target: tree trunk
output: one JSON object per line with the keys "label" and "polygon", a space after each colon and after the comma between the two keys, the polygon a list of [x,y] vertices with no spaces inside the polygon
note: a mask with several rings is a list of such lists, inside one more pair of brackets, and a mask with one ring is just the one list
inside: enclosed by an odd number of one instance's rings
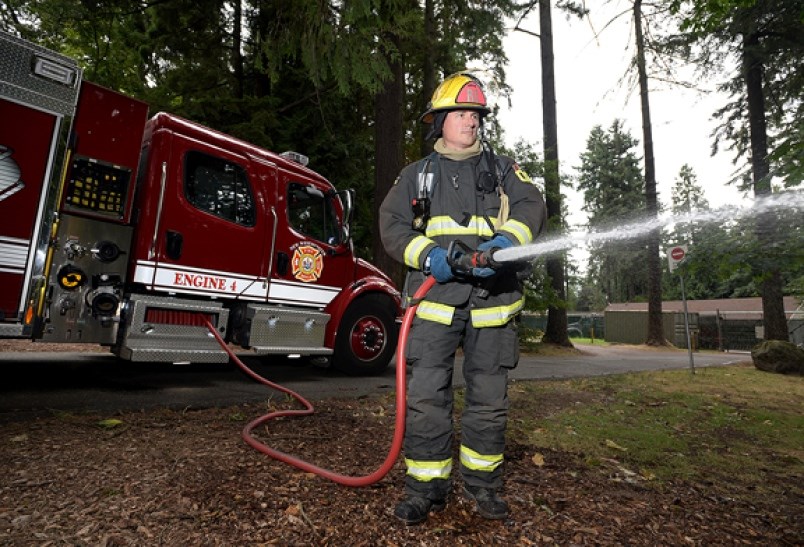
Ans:
{"label": "tree trunk", "polygon": [[235,0],[233,3],[234,7],[233,12],[233,39],[231,60],[233,67],[234,86],[233,91],[235,98],[239,99],[243,99],[244,93],[244,79],[243,58],[241,53],[242,39],[242,11],[241,0]]}
{"label": "tree trunk", "polygon": [[[634,18],[638,76],[640,91],[643,137],[644,145],[646,211],[649,218],[657,218],[658,210],[652,130],[649,101],[648,78],[646,69],[644,36],[642,25],[641,0],[634,0]],[[648,330],[646,342],[649,345],[665,345],[666,341],[664,337],[662,325],[661,270],[659,252],[661,232],[658,226],[647,235],[648,297]]]}
{"label": "tree trunk", "polygon": [[[375,191],[372,209],[373,225],[372,233],[379,234],[379,209],[382,202],[403,166],[403,142],[404,65],[400,59],[388,59],[393,76],[384,86],[383,90],[375,96]],[[392,278],[400,290],[404,279],[404,266],[394,260],[386,253],[379,236],[373,238],[372,247],[373,263]],[[389,38],[395,42],[399,52],[399,36],[393,36]]]}
{"label": "tree trunk", "polygon": [[273,14],[259,1],[257,17],[255,25],[256,29],[253,39],[256,44],[254,57],[259,59],[257,65],[261,65],[261,70],[255,67],[253,78],[254,82],[253,93],[256,98],[261,98],[270,95],[271,87],[271,83],[269,75],[269,62],[266,50],[266,43],[269,26],[269,22]]}
{"label": "tree trunk", "polygon": [[[425,52],[423,64],[422,87],[422,92],[420,96],[420,100],[415,103],[421,105],[417,114],[420,115],[424,112],[429,101],[436,88],[436,66],[434,61],[437,57],[436,46],[437,48],[435,13],[434,0],[425,0],[424,23],[424,32]],[[429,131],[429,125],[423,124],[421,128],[421,143],[420,152],[422,157],[429,155],[433,149],[433,144],[427,141],[425,137]]]}
{"label": "tree trunk", "polygon": [[[765,104],[762,84],[763,74],[763,66],[756,49],[759,45],[759,37],[755,34],[749,34],[744,37],[743,52],[743,68],[746,82],[751,148],[751,162],[754,192],[757,199],[771,194],[770,170],[768,158],[767,131],[765,116]],[[784,307],[781,274],[775,261],[761,261],[767,266],[760,273],[762,277],[761,290],[763,313],[764,338],[768,340],[779,340],[790,341]],[[760,249],[772,249],[771,241],[767,241],[773,232],[774,218],[769,212],[757,218],[757,235]]]}
{"label": "tree trunk", "polygon": [[[553,43],[550,0],[540,0],[539,5],[541,62],[542,70],[541,80],[542,86],[544,149],[544,162],[545,196],[548,215],[548,233],[552,234],[562,232],[562,198],[560,185],[554,64]],[[549,305],[548,310],[548,317],[543,340],[549,343],[571,346],[567,330],[567,314],[565,305]],[[564,256],[547,257],[546,268],[553,291],[562,304],[566,302]]]}

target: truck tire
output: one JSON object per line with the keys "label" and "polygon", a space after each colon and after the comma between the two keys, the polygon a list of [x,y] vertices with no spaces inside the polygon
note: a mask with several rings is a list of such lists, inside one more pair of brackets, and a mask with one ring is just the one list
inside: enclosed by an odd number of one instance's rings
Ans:
{"label": "truck tire", "polygon": [[394,307],[390,299],[382,295],[370,294],[357,299],[349,306],[344,314],[336,336],[335,349],[333,357],[333,367],[349,375],[363,376],[380,374],[386,369],[395,351],[398,332],[395,320]]}

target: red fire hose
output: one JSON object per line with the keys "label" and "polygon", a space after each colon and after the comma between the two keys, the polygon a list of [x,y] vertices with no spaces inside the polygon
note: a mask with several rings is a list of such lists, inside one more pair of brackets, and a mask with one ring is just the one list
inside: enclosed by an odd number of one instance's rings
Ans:
{"label": "red fire hose", "polygon": [[394,435],[389,452],[381,467],[372,473],[361,477],[348,476],[325,469],[273,448],[255,439],[251,434],[254,429],[272,419],[281,417],[310,415],[314,413],[313,405],[296,392],[263,378],[248,367],[231,351],[212,324],[206,319],[206,326],[242,371],[256,381],[293,397],[303,405],[304,409],[274,411],[254,420],[245,426],[242,432],[242,436],[245,442],[257,450],[273,458],[296,467],[304,471],[313,473],[342,485],[354,487],[366,486],[378,482],[388,473],[395,463],[401,450],[404,434],[406,407],[406,372],[405,347],[409,331],[418,303],[436,282],[432,276],[427,278],[413,296],[414,304],[407,308],[401,324],[396,353],[396,415]]}

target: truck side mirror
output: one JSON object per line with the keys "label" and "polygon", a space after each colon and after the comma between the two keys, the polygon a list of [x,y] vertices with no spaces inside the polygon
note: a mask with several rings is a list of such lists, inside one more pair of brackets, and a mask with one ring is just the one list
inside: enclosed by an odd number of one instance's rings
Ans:
{"label": "truck side mirror", "polygon": [[354,197],[355,193],[354,189],[345,189],[337,192],[343,208],[343,215],[341,223],[342,242],[347,242],[351,236],[350,225],[354,216]]}

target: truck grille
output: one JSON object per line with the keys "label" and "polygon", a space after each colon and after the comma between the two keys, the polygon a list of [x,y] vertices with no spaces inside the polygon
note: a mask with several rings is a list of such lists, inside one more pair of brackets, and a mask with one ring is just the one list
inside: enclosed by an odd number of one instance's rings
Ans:
{"label": "truck grille", "polygon": [[173,325],[190,326],[205,326],[205,319],[211,323],[215,325],[215,315],[213,314],[192,311],[156,308],[147,308],[145,316],[146,323]]}

